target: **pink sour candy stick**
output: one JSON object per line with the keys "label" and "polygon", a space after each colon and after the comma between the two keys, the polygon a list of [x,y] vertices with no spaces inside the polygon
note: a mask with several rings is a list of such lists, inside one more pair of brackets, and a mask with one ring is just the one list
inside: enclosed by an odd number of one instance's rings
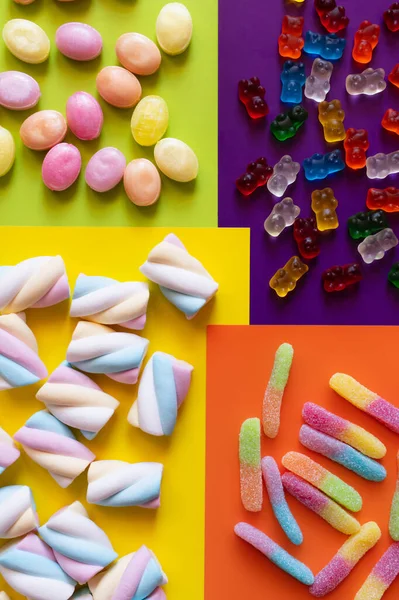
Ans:
{"label": "pink sour candy stick", "polygon": [[384,554],[374,567],[362,586],[355,596],[355,600],[380,600],[387,589],[388,589],[399,573],[399,542],[392,543]]}
{"label": "pink sour candy stick", "polygon": [[263,427],[265,435],[270,438],[275,438],[278,433],[280,425],[280,414],[282,401],[286,385],[288,380],[293,358],[294,349],[289,343],[282,343],[276,351],[272,372],[265,393],[263,403]]}

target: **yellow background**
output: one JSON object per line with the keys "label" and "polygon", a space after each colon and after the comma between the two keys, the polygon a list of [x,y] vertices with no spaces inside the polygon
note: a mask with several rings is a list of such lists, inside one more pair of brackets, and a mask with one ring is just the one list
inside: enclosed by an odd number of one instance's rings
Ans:
{"label": "yellow background", "polygon": [[[116,509],[87,505],[90,517],[107,532],[117,552],[122,555],[135,550],[144,543],[154,550],[159,558],[170,581],[166,589],[169,600],[202,600],[204,595],[204,543],[206,324],[247,324],[249,315],[249,231],[226,229],[176,229],[174,231],[194,256],[200,259],[221,286],[216,298],[192,321],[187,321],[162,295],[152,283],[147,326],[142,334],[151,341],[147,358],[156,350],[168,352],[193,364],[195,368],[191,390],[180,412],[176,429],[172,438],[155,438],[131,427],[126,418],[138,387],[118,384],[105,377],[95,377],[105,391],[114,395],[121,404],[115,415],[93,442],[85,442],[96,454],[98,459],[119,459],[131,461],[159,461],[165,464],[160,510],[156,511],[134,508]],[[150,249],[171,231],[151,228],[0,228],[0,265],[13,264],[31,256],[60,254],[65,260],[72,290],[78,273],[109,276],[122,280],[143,280],[138,268],[144,262]],[[26,484],[32,487],[41,522],[45,522],[57,509],[78,499],[85,503],[86,475],[81,475],[67,490],[62,490],[45,470],[37,465],[22,452],[21,458],[0,477],[0,484]],[[50,373],[63,360],[76,320],[68,318],[68,303],[56,307],[27,311],[29,324],[37,337],[41,355]],[[0,425],[11,434],[24,424],[29,416],[44,406],[34,398],[38,385],[0,393]],[[6,587],[12,599],[22,598]]]}

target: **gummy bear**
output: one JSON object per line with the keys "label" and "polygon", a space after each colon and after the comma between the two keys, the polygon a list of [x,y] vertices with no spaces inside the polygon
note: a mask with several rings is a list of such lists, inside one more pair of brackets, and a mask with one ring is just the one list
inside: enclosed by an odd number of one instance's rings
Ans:
{"label": "gummy bear", "polygon": [[368,264],[378,260],[382,259],[387,251],[397,246],[399,242],[392,229],[387,228],[373,235],[371,235],[364,239],[358,246],[358,250],[364,262]]}
{"label": "gummy bear", "polygon": [[309,31],[305,34],[305,40],[304,51],[309,54],[314,55],[318,55],[327,60],[337,60],[342,58],[346,44],[346,40],[337,36],[334,34],[328,35],[330,34],[325,35]]}
{"label": "gummy bear", "polygon": [[236,188],[245,196],[249,196],[259,187],[264,186],[273,173],[273,167],[268,166],[267,159],[263,157],[261,157],[255,161],[250,163],[247,167],[247,171],[236,180]]}
{"label": "gummy bear", "polygon": [[346,77],[346,90],[351,95],[358,95],[362,94],[367,95],[374,95],[380,93],[386,89],[385,73],[384,69],[380,68],[375,69],[371,68],[367,68],[360,74],[351,74]]}
{"label": "gummy bear", "polygon": [[399,112],[393,109],[387,109],[384,115],[381,123],[383,128],[387,130],[395,133],[399,135]]}
{"label": "gummy bear", "polygon": [[311,207],[316,216],[317,228],[320,231],[325,231],[338,228],[339,224],[338,218],[336,210],[338,203],[331,188],[326,188],[321,190],[316,190],[312,192],[312,198]]}
{"label": "gummy bear", "polygon": [[300,105],[298,105],[283,113],[279,114],[271,124],[270,127],[272,134],[280,141],[284,141],[290,138],[294,137],[299,128],[303,125],[308,116],[308,112]]}
{"label": "gummy bear", "polygon": [[383,16],[385,24],[390,31],[395,32],[399,31],[399,2],[394,2],[389,8],[389,9],[385,11]]}
{"label": "gummy bear", "polygon": [[352,216],[348,220],[348,230],[352,239],[361,239],[376,233],[390,226],[383,210],[375,210],[377,211],[360,212]]}
{"label": "gummy bear", "polygon": [[379,153],[366,159],[367,177],[371,179],[383,179],[389,175],[394,174],[399,172],[399,150],[388,154]]}
{"label": "gummy bear", "polygon": [[304,46],[304,39],[301,37],[303,28],[304,21],[304,17],[294,17],[285,15],[283,19],[282,28],[282,32],[278,40],[280,56],[295,59],[300,58],[302,49]]}
{"label": "gummy bear", "polygon": [[342,6],[337,6],[335,0],[315,0],[315,7],[322,24],[329,33],[335,33],[346,28],[349,24],[349,20],[346,14],[345,8]]}
{"label": "gummy bear", "polygon": [[367,207],[371,210],[376,210],[380,209],[386,212],[390,213],[395,212],[399,212],[399,189],[393,187],[389,187],[384,189],[370,188],[368,191],[366,203]]}
{"label": "gummy bear", "polygon": [[319,234],[316,223],[316,220],[314,216],[307,218],[297,218],[294,223],[293,232],[294,238],[297,243],[298,249],[302,257],[306,259],[312,259],[319,255],[320,251],[319,240]]}
{"label": "gummy bear", "polygon": [[292,160],[291,156],[285,154],[274,167],[273,174],[267,182],[267,189],[274,195],[280,197],[284,194],[288,186],[289,185],[295,182],[298,173],[300,169],[300,164]]}
{"label": "gummy bear", "polygon": [[238,87],[240,101],[245,105],[248,114],[252,119],[256,119],[264,117],[269,113],[269,109],[265,99],[265,88],[261,85],[258,77],[254,77],[247,80],[244,79],[239,82]]}
{"label": "gummy bear", "polygon": [[373,52],[379,41],[380,30],[380,26],[376,24],[372,24],[369,20],[364,20],[361,24],[358,30],[355,34],[354,43],[352,54],[354,60],[359,63],[366,64],[370,62],[372,58]]}
{"label": "gummy bear", "polygon": [[342,291],[348,287],[357,283],[362,280],[362,275],[360,265],[357,263],[351,263],[341,266],[334,266],[324,271],[322,275],[322,279],[324,290],[327,292],[338,292]]}
{"label": "gummy bear", "polygon": [[278,270],[270,280],[269,284],[270,288],[274,290],[279,297],[284,297],[296,287],[297,282],[310,268],[302,262],[298,256],[293,256],[285,265],[283,268]]}
{"label": "gummy bear", "polygon": [[282,73],[281,74],[282,90],[280,98],[282,102],[297,104],[301,103],[302,99],[302,89],[305,83],[305,65],[301,62],[293,62],[292,59],[284,62]]}
{"label": "gummy bear", "polygon": [[311,180],[320,180],[325,178],[329,175],[342,170],[345,168],[345,164],[342,158],[341,150],[337,149],[324,155],[316,152],[312,157],[304,159],[303,164],[306,179]]}
{"label": "gummy bear", "polygon": [[391,83],[397,87],[399,87],[399,63],[395,65],[395,66],[390,73],[388,77],[388,79]]}
{"label": "gummy bear", "polygon": [[324,101],[320,103],[318,108],[319,120],[323,127],[325,140],[328,142],[337,142],[345,139],[345,129],[343,123],[345,117],[345,113],[342,108],[341,104],[339,100],[333,100],[331,101]]}
{"label": "gummy bear", "polygon": [[393,284],[396,288],[399,288],[399,262],[395,262],[397,263],[394,263],[388,275],[388,281]]}
{"label": "gummy bear", "polygon": [[333,69],[333,64],[320,58],[316,58],[313,63],[311,73],[311,75],[307,77],[305,85],[305,95],[308,99],[312,99],[318,102],[325,100],[325,98],[330,89],[330,81]]}
{"label": "gummy bear", "polygon": [[300,213],[300,208],[294,204],[292,198],[287,197],[274,205],[273,209],[265,221],[264,224],[265,231],[272,237],[278,237],[285,228],[291,226]]}
{"label": "gummy bear", "polygon": [[364,129],[349,128],[346,132],[346,137],[344,143],[344,147],[346,155],[346,165],[355,170],[363,168],[366,166],[366,153],[369,148],[368,132]]}

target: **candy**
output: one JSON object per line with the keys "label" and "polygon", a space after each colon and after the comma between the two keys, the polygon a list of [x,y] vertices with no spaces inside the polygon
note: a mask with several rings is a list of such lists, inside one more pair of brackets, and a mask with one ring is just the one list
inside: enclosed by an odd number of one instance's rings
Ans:
{"label": "candy", "polygon": [[346,132],[346,135],[344,143],[346,165],[353,169],[360,169],[366,167],[366,153],[369,148],[368,132],[364,129],[349,128]]}
{"label": "candy", "polygon": [[55,42],[58,49],[62,54],[71,59],[78,61],[86,61],[93,60],[101,54],[103,44],[101,34],[94,28],[87,24],[78,22],[71,22],[61,25],[56,32]]}
{"label": "candy", "polygon": [[321,23],[329,33],[335,33],[346,28],[349,23],[349,19],[346,15],[345,7],[341,6],[337,6],[335,0],[315,0],[315,7],[320,19]]}
{"label": "candy", "polygon": [[176,424],[178,411],[188,394],[191,382],[193,366],[168,354],[161,352],[155,352],[146,365],[139,385],[138,396],[129,413],[128,420],[130,424],[152,435],[160,436],[172,434]]}
{"label": "candy", "polygon": [[39,528],[39,532],[43,540],[51,547],[58,562],[66,574],[81,584],[85,583],[117,558],[116,554],[105,532],[90,519],[83,505],[76,500],[70,505],[59,510],[49,519],[45,525]]}
{"label": "candy", "polygon": [[293,347],[287,343],[283,343],[278,348],[276,352],[272,371],[265,393],[263,401],[262,419],[263,429],[266,436],[270,438],[275,438],[278,433],[280,425],[280,418],[281,406],[284,393],[288,381],[294,353]]}
{"label": "candy", "polygon": [[384,229],[389,226],[387,218],[383,210],[377,210],[376,211],[360,212],[352,216],[348,220],[348,231],[352,239],[363,239]]}
{"label": "candy", "polygon": [[373,52],[379,41],[380,30],[380,26],[376,24],[372,24],[369,20],[364,20],[355,34],[353,51],[352,52],[352,56],[355,61],[359,63],[366,64],[372,60]]}
{"label": "candy", "polygon": [[38,348],[35,336],[31,330],[25,322],[25,316],[23,312],[18,315],[14,314],[0,316],[0,391],[30,385],[39,381],[47,376],[47,371],[45,366],[38,355]]}
{"label": "candy", "polygon": [[159,285],[162,293],[173,305],[185,314],[188,319],[195,317],[202,308],[214,297],[218,290],[218,285],[212,277],[205,269],[199,261],[190,255],[180,240],[173,234],[169,234],[163,241],[153,248],[144,264],[140,267],[140,271],[151,281]]}
{"label": "candy", "polygon": [[157,509],[160,505],[160,490],[163,472],[163,465],[159,463],[138,463],[134,464],[117,460],[94,461],[90,466],[88,473],[88,479],[87,502],[101,506],[118,507],[139,506],[144,508]]}
{"label": "candy", "polygon": [[289,60],[283,64],[283,69],[280,77],[282,84],[282,89],[280,99],[283,102],[298,104],[302,102],[302,89],[305,83],[306,78],[305,73],[305,65],[301,62],[296,62]]}
{"label": "candy", "polygon": [[284,155],[280,160],[273,168],[273,174],[267,182],[267,188],[272,194],[278,197],[283,196],[288,186],[296,181],[297,176],[300,170],[300,164],[293,161],[290,155]]}
{"label": "candy", "polygon": [[324,101],[319,104],[318,109],[319,120],[323,127],[325,140],[328,142],[337,142],[345,139],[345,132],[344,123],[345,113],[342,108],[339,100],[334,100],[332,101]]}
{"label": "candy", "polygon": [[0,427],[0,475],[20,457],[20,451],[16,447],[11,437]]}
{"label": "candy", "polygon": [[97,434],[107,423],[119,405],[118,401],[108,394],[104,393],[100,387],[87,376],[71,368],[68,363],[60,365],[50,376],[48,380],[39,390],[36,395],[37,399],[45,404],[48,411],[64,424],[81,430],[82,435],[89,440],[93,439]]}
{"label": "candy", "polygon": [[394,2],[383,14],[384,21],[386,26],[390,31],[395,32],[399,31],[399,2]]}
{"label": "candy", "polygon": [[381,124],[383,128],[394,133],[399,134],[399,112],[393,109],[387,109],[383,117]]}
{"label": "candy", "polygon": [[346,77],[346,91],[351,95],[356,96],[362,94],[371,96],[380,93],[386,89],[385,73],[384,69],[380,68],[375,69],[371,68],[367,68],[361,74],[351,74]]}
{"label": "candy", "polygon": [[361,271],[360,265],[357,263],[350,263],[342,266],[336,265],[325,270],[322,274],[322,279],[324,290],[327,292],[339,292],[361,281],[363,277]]}
{"label": "candy", "polygon": [[288,553],[265,534],[251,525],[242,522],[237,524],[234,529],[235,534],[240,538],[245,541],[265,555],[272,563],[305,585],[311,585],[314,581],[314,576],[308,567],[304,564],[296,559]]}
{"label": "candy", "polygon": [[283,16],[282,32],[278,39],[279,53],[282,57],[296,59],[300,58],[302,49],[304,45],[304,41],[302,37],[302,33],[304,21],[304,17],[294,17],[287,15]]}
{"label": "candy", "polygon": [[[0,600],[10,600],[9,596],[4,592],[2,590],[0,593]],[[13,0],[15,1],[17,0]]]}
{"label": "candy", "polygon": [[261,463],[263,476],[274,514],[281,527],[291,542],[299,546],[303,541],[303,535],[286,501],[280,473],[276,461],[270,456],[262,459]]}
{"label": "candy", "polygon": [[300,208],[294,204],[292,198],[287,197],[275,204],[271,212],[263,224],[266,232],[273,237],[278,237],[285,228],[292,225],[300,213]]}
{"label": "candy", "polygon": [[243,103],[246,108],[248,115],[253,119],[265,117],[269,112],[268,106],[265,100],[265,88],[261,85],[258,77],[253,77],[249,80],[243,79],[239,81],[238,88],[239,100]]}
{"label": "candy", "polygon": [[80,321],[73,332],[72,339],[67,350],[67,361],[80,370],[89,373],[105,374],[110,378],[121,383],[134,384],[138,381],[139,372],[149,344],[148,340],[131,333],[117,332],[109,327],[95,323]]}
{"label": "candy", "polygon": [[280,141],[284,141],[295,136],[296,133],[304,123],[308,117],[308,113],[300,104],[291,109],[278,115],[272,122],[270,126],[271,131],[275,138]]}
{"label": "candy", "polygon": [[75,581],[66,575],[55,559],[53,551],[36,535],[32,533],[8,546],[4,547],[0,553],[0,572],[13,589],[32,600],[68,600],[74,592],[75,586]]}
{"label": "candy", "polygon": [[299,440],[307,448],[322,455],[354,472],[358,475],[370,481],[383,481],[386,476],[386,470],[381,464],[359,452],[350,446],[330,436],[313,429],[307,425],[303,425],[300,430]]}
{"label": "candy", "polygon": [[39,525],[38,516],[36,512],[36,508],[32,493],[28,486],[20,485],[0,487],[0,539],[7,539],[20,537],[36,529]]}
{"label": "candy", "polygon": [[82,161],[80,153],[77,147],[71,144],[65,143],[59,143],[50,149],[44,159],[42,166],[42,176],[44,184],[52,191],[63,191],[70,187],[77,179],[80,173]]}
{"label": "candy", "polygon": [[330,90],[330,81],[333,70],[333,64],[320,58],[316,58],[313,63],[311,73],[306,79],[304,93],[306,98],[315,100],[317,103],[325,100],[327,94]]}
{"label": "candy", "polygon": [[376,564],[360,589],[357,593],[354,600],[380,600],[384,594],[399,574],[399,542],[393,542],[378,562]]}
{"label": "candy", "polygon": [[94,454],[82,444],[76,440],[69,428],[44,410],[33,414],[21,429],[14,435],[14,439],[22,444],[23,448],[30,458],[49,472],[49,473],[62,488],[68,487],[87,467],[95,458]]}
{"label": "candy", "polygon": [[132,160],[127,166],[124,173],[124,189],[130,201],[137,206],[150,206],[157,202],[161,192],[161,179],[158,170],[151,161],[143,158]]}
{"label": "candy", "polygon": [[171,179],[176,181],[185,183],[193,180],[197,177],[199,166],[198,159],[195,153],[187,144],[180,140],[173,138],[164,138],[155,145],[154,152],[155,161],[157,166],[162,173]]}
{"label": "candy", "polygon": [[298,281],[310,269],[307,265],[303,263],[299,257],[293,256],[285,265],[285,266],[277,271],[274,276],[270,279],[269,284],[270,288],[274,290],[279,297],[285,297],[290,292],[294,290]]}
{"label": "candy", "polygon": [[370,188],[368,191],[366,203],[367,207],[371,210],[376,210],[380,209],[384,211],[389,213],[394,212],[399,212],[399,189],[393,187],[389,187],[384,189]]}
{"label": "candy", "polygon": [[246,196],[251,195],[257,188],[265,185],[268,181],[273,173],[273,168],[269,166],[265,157],[261,157],[248,165],[245,173],[236,180],[236,186],[240,193]]}
{"label": "candy", "polygon": [[304,159],[303,164],[306,179],[311,180],[320,180],[325,178],[329,175],[344,170],[345,164],[342,158],[341,150],[337,149],[324,155],[316,152],[313,156]]}
{"label": "candy", "polygon": [[65,138],[67,131],[67,124],[65,119],[62,114],[54,110],[44,110],[31,114],[22,124],[20,130],[20,136],[24,145],[33,150],[41,151],[47,150],[60,143]]}
{"label": "candy", "polygon": [[156,72],[160,66],[161,62],[161,54],[155,43],[146,36],[139,33],[125,33],[118,38],[115,49],[118,60],[127,70],[137,75],[150,75]]}
{"label": "candy", "polygon": [[391,83],[397,87],[399,87],[399,63],[395,65],[395,66],[390,73],[388,77],[388,79],[390,82]]}
{"label": "candy", "polygon": [[326,231],[335,229],[339,226],[338,217],[336,213],[336,210],[338,203],[331,188],[326,188],[322,190],[316,190],[312,192],[312,200],[311,207],[316,216],[317,228],[320,231]]}
{"label": "candy", "polygon": [[[393,497],[390,512],[389,528],[389,532],[391,537],[394,541],[399,541],[399,475],[396,482],[395,491]],[[399,470],[399,452],[397,458],[398,472]]]}
{"label": "candy", "polygon": [[392,266],[390,271],[389,272],[388,277],[388,281],[393,284],[396,288],[399,288],[399,263],[397,262]]}
{"label": "candy", "polygon": [[351,536],[341,547],[331,560],[315,577],[314,583],[309,590],[312,595],[318,597],[324,596],[334,590],[350,573],[356,565],[367,552],[376,545],[381,536],[381,531],[377,523],[373,522],[369,522],[361,526],[359,531]]}
{"label": "candy", "polygon": [[41,94],[39,85],[35,79],[25,73],[17,71],[5,71],[0,74],[0,105],[11,110],[26,110],[35,106],[39,101]]}
{"label": "candy", "polygon": [[164,135],[168,127],[169,116],[168,107],[165,101],[159,96],[150,95],[143,98],[134,109],[131,121],[131,129],[133,137],[137,143],[143,146],[151,146],[157,143]]}
{"label": "candy", "polygon": [[284,467],[296,475],[308,482],[347,509],[356,512],[361,510],[362,506],[362,498],[355,489],[304,454],[296,452],[289,452],[283,456],[282,463]]}
{"label": "candy", "polygon": [[9,172],[13,165],[15,160],[15,143],[13,138],[10,132],[6,129],[0,126],[0,177],[4,176]]}
{"label": "candy", "polygon": [[386,252],[398,245],[399,241],[391,228],[387,228],[373,235],[369,236],[360,243],[358,247],[358,251],[362,257],[363,261],[368,264],[381,259],[384,257]]}
{"label": "candy", "polygon": [[96,78],[96,87],[98,92],[103,99],[110,104],[118,108],[127,108],[135,106],[139,101],[141,97],[142,91],[141,85],[137,77],[125,69],[117,66],[106,66],[98,74]]}
{"label": "candy", "polygon": [[88,186],[95,191],[101,193],[106,192],[114,188],[122,180],[126,166],[126,160],[123,154],[118,149],[111,147],[107,147],[100,150],[93,155],[87,165],[85,173],[85,179]]}
{"label": "candy", "polygon": [[156,21],[156,34],[158,43],[163,51],[167,54],[173,56],[183,53],[188,47],[191,41],[193,28],[193,23],[190,13],[184,4],[173,2],[164,6],[161,10]]}
{"label": "candy", "polygon": [[2,35],[6,46],[11,53],[19,59],[24,62],[32,64],[37,64],[46,61],[49,55],[50,49],[50,41],[44,30],[38,25],[31,21],[23,19],[13,19],[4,24]]}
{"label": "candy", "polygon": [[399,151],[396,151],[389,154],[379,153],[371,157],[367,158],[366,164],[367,168],[367,177],[371,179],[383,179],[389,175],[399,173]]}
{"label": "candy", "polygon": [[82,140],[92,140],[97,138],[101,133],[103,122],[103,113],[101,107],[95,98],[91,94],[81,91],[75,93],[69,97],[66,106],[66,115],[68,125],[74,135]]}
{"label": "candy", "polygon": [[317,228],[315,216],[307,218],[298,218],[294,223],[293,234],[294,238],[297,243],[298,249],[302,257],[309,260],[318,256],[320,252],[319,237],[319,232]]}
{"label": "candy", "polygon": [[263,497],[261,459],[261,435],[260,420],[257,418],[250,418],[242,423],[239,436],[240,485],[242,503],[245,509],[251,512],[258,512],[262,510]]}
{"label": "candy", "polygon": [[342,57],[346,44],[346,40],[333,34],[324,35],[310,31],[307,31],[305,37],[304,51],[309,54],[314,55],[318,55],[322,58],[328,60],[337,60]]}

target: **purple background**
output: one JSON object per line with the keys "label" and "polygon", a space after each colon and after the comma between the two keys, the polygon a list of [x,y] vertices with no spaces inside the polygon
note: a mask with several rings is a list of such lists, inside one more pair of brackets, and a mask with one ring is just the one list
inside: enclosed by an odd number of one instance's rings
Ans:
{"label": "purple background", "polygon": [[[277,114],[290,107],[279,102],[281,86],[279,77],[284,60],[279,56],[277,42],[284,14],[305,16],[304,32],[310,30],[326,33],[313,7],[313,0],[307,0],[302,4],[288,3],[278,0],[219,0],[219,227],[251,227],[251,323],[342,324],[396,324],[399,320],[399,291],[386,281],[391,264],[399,260],[399,246],[388,253],[383,260],[365,266],[357,250],[358,242],[349,237],[346,224],[348,216],[366,209],[367,190],[371,187],[399,186],[399,174],[380,180],[368,180],[365,169],[358,171],[345,170],[322,181],[306,182],[302,168],[295,184],[289,187],[284,197],[290,195],[301,208],[301,217],[310,216],[311,191],[331,186],[338,201],[339,229],[321,237],[321,254],[309,264],[310,269],[293,292],[284,299],[278,298],[268,283],[272,275],[292,256],[298,253],[291,228],[286,229],[276,240],[264,232],[263,224],[277,198],[261,187],[247,200],[235,190],[235,179],[244,172],[248,163],[264,154],[272,166],[286,153],[299,162],[316,152],[326,152],[343,144],[326,144],[319,121],[316,102],[304,98],[303,104],[309,112],[309,119],[294,139],[279,143],[270,133],[270,123]],[[382,21],[382,13],[391,0],[342,0],[351,21],[345,34],[347,44],[343,58],[335,63],[328,100],[339,98],[346,113],[345,127],[366,128],[369,133],[369,156],[381,151],[390,152],[399,149],[399,137],[384,130],[380,123],[386,108],[399,109],[399,89],[389,84],[384,92],[375,96],[350,97],[345,91],[345,78],[350,73],[360,72],[369,66],[384,68],[387,76],[399,58],[399,35],[388,31]],[[257,75],[265,87],[270,113],[267,118],[254,122],[248,117],[244,107],[237,99],[237,81]],[[321,273],[329,266],[357,261],[362,264],[364,278],[358,286],[338,294],[327,294],[322,290]],[[380,41],[369,65],[358,66],[351,57],[354,34],[363,18],[381,25]],[[390,214],[388,219],[399,238],[399,214]],[[313,60],[309,55],[302,53],[308,77]]]}

